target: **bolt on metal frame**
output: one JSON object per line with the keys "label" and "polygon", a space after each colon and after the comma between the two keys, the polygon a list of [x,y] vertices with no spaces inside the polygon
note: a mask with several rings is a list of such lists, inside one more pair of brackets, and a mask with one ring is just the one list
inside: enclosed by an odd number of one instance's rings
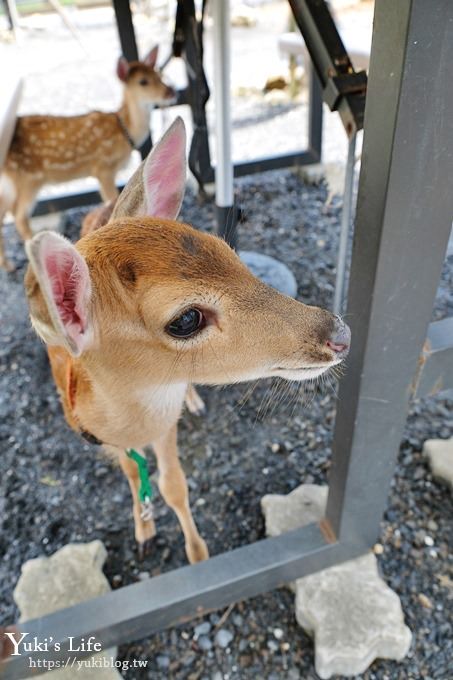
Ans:
{"label": "bolt on metal frame", "polygon": [[363,152],[349,292],[348,321],[352,328],[353,345],[346,375],[340,387],[326,518],[320,522],[272,539],[267,539],[214,557],[206,562],[184,567],[18,626],[19,630],[41,639],[51,636],[62,645],[60,651],[41,655],[32,653],[13,658],[4,665],[2,679],[11,680],[36,675],[40,669],[30,667],[30,661],[44,657],[53,660],[85,655],[68,651],[69,635],[76,642],[91,635],[105,648],[139,639],[219,607],[265,592],[284,583],[365,553],[377,538],[404,426],[416,366],[426,334],[451,227],[453,211],[453,193],[450,186],[453,168],[453,85],[449,77],[453,54],[453,4],[448,0],[376,0]]}

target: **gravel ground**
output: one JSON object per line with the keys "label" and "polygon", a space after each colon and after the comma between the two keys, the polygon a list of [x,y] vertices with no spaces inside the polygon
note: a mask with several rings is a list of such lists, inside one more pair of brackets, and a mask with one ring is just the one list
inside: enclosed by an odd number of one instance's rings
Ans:
{"label": "gravel ground", "polygon": [[[176,519],[157,496],[156,512],[159,535],[155,552],[142,563],[136,562],[129,492],[125,478],[65,425],[51,378],[45,350],[29,327],[22,285],[25,257],[12,227],[5,229],[9,254],[19,269],[9,276],[0,271],[0,443],[4,468],[0,483],[0,622],[11,622],[17,615],[11,594],[24,561],[42,554],[49,555],[70,541],[103,540],[109,552],[105,572],[113,589],[185,565],[183,541]],[[209,408],[203,419],[184,414],[179,436],[184,468],[188,476],[195,519],[208,542],[212,555],[261,539],[265,534],[259,503],[265,493],[287,493],[303,482],[326,483],[335,406],[334,392],[325,385],[296,405],[289,399],[266,406],[270,383],[262,380],[244,405],[239,406],[248,386],[200,390]],[[410,654],[401,664],[378,660],[361,678],[451,678],[452,638],[452,576],[447,554],[451,536],[452,499],[448,489],[433,479],[420,451],[426,438],[453,436],[453,401],[432,398],[412,404],[380,538],[384,549],[379,561],[385,579],[401,598],[407,622],[415,636]],[[120,649],[120,659],[148,659],[148,670],[125,672],[125,678],[241,679],[314,678],[312,643],[294,621],[293,595],[285,589],[280,589]],[[241,247],[274,255],[290,265],[299,283],[299,297],[308,302],[329,306],[332,299],[339,216],[338,204],[325,210],[326,187],[305,186],[296,174],[283,170],[237,181],[239,199],[249,218],[241,229]],[[434,316],[438,318],[453,314],[453,253],[446,262]],[[190,192],[184,202],[182,217],[203,229],[213,229],[213,204],[201,205]],[[82,212],[74,211],[64,217],[64,232],[75,238]]]}

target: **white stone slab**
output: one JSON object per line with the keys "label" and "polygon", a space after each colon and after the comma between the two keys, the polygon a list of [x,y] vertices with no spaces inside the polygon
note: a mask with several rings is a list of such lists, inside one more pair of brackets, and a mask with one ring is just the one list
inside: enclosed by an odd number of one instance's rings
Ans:
{"label": "white stone slab", "polygon": [[[60,609],[72,606],[89,599],[109,592],[110,586],[102,570],[107,554],[101,541],[97,540],[87,544],[68,544],[49,557],[41,557],[27,561],[22,567],[22,572],[14,592],[14,599],[21,612],[20,622],[23,623],[31,619],[44,616]],[[99,680],[121,680],[122,676],[112,665],[116,658],[116,649],[108,649],[85,660],[82,668],[69,667],[52,671],[51,680]],[[87,668],[85,664],[91,663],[93,667]]]}
{"label": "white stone slab", "polygon": [[[370,553],[361,557],[297,580],[289,586],[296,592],[296,619],[306,632],[314,637],[316,673],[325,680],[333,675],[351,676],[363,673],[376,658],[386,658],[400,660],[407,654],[411,641],[411,632],[405,624],[399,598],[380,577],[376,557]],[[267,536],[275,536],[320,520],[325,512],[328,490],[327,486],[307,485],[300,486],[287,495],[267,495],[262,498],[261,504],[265,519]]]}
{"label": "white stone slab", "polygon": [[433,439],[425,441],[423,449],[423,454],[428,458],[433,476],[436,477],[449,484],[453,491],[453,438],[448,439]]}

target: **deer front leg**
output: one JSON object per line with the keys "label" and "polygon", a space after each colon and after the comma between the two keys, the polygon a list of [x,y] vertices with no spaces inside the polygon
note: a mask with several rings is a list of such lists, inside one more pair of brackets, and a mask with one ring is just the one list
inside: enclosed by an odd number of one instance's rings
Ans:
{"label": "deer front leg", "polygon": [[7,259],[4,250],[3,225],[3,221],[4,215],[2,215],[1,205],[0,207],[0,267],[8,271],[14,271],[14,266]]}
{"label": "deer front leg", "polygon": [[140,481],[138,468],[136,462],[130,459],[124,451],[119,451],[119,463],[128,481],[131,491],[133,499],[133,511],[135,530],[135,536],[138,546],[138,554],[140,560],[151,551],[152,540],[156,533],[155,525],[153,519],[144,520],[141,516],[141,506],[138,493],[139,493]]}
{"label": "deer front leg", "polygon": [[4,250],[3,225],[4,220],[7,210],[11,207],[7,200],[7,196],[4,195],[4,191],[2,191],[2,179],[0,175],[0,268],[3,268],[7,271],[11,271],[15,268],[13,266],[6,258]]}
{"label": "deer front leg", "polygon": [[104,202],[114,201],[118,198],[119,194],[118,190],[115,183],[115,173],[110,170],[106,170],[97,172],[97,178],[99,182],[100,186],[100,191],[102,198]]}
{"label": "deer front leg", "polygon": [[13,211],[16,228],[22,239],[24,241],[31,239],[33,235],[30,225],[29,217],[32,211],[36,196],[41,186],[29,183],[24,179],[20,178],[21,182],[18,195],[16,199]]}
{"label": "deer front leg", "polygon": [[193,385],[189,384],[186,392],[185,399],[185,403],[188,410],[191,413],[199,416],[204,414],[206,410],[206,407],[204,402]]}
{"label": "deer front leg", "polygon": [[189,505],[187,482],[178,458],[177,441],[177,426],[175,425],[169,432],[160,439],[152,444],[157,460],[159,472],[159,489],[167,505],[173,509],[180,523],[184,535],[186,554],[191,564],[207,559],[209,555],[205,541],[201,538],[193,519]]}

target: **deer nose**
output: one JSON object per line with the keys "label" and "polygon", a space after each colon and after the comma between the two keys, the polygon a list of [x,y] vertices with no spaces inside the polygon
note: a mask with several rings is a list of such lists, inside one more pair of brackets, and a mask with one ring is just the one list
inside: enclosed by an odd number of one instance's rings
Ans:
{"label": "deer nose", "polygon": [[329,339],[326,342],[327,346],[341,358],[346,357],[349,351],[351,336],[351,332],[349,327],[339,317],[335,317],[334,328]]}

